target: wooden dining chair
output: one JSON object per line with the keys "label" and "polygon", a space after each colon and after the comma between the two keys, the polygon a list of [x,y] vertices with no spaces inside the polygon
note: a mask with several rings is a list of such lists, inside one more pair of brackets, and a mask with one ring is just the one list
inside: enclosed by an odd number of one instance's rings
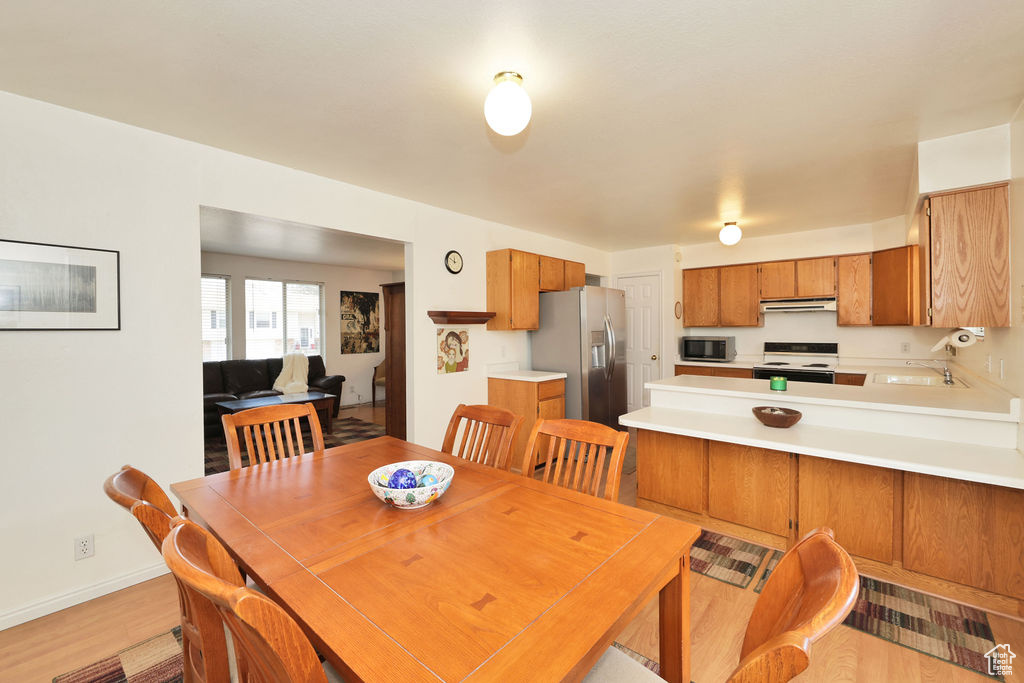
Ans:
{"label": "wooden dining chair", "polygon": [[[747,626],[740,654],[740,663],[728,679],[727,683],[786,683],[809,667],[810,645],[843,621],[854,607],[859,590],[859,576],[852,560],[846,551],[836,543],[831,529],[821,528],[811,532],[784,554],[772,573],[756,602]],[[656,680],[644,666],[613,648],[609,648],[584,679],[584,683],[628,683]]]}
{"label": "wooden dining chair", "polygon": [[[176,580],[180,607],[184,673],[184,682],[193,683],[226,681],[230,679],[228,648],[220,616],[209,602],[190,600],[184,585]],[[163,489],[145,473],[127,465],[104,482],[104,491],[115,502],[131,512],[141,524],[158,551],[174,524],[182,520]]]}
{"label": "wooden dining chair", "polygon": [[342,680],[328,664],[322,665],[311,643],[295,621],[277,604],[265,596],[245,586],[229,553],[212,534],[190,521],[182,519],[169,533],[162,546],[164,561],[189,595],[201,597],[214,606],[231,635],[235,646],[240,682],[265,683],[291,681],[306,683],[322,683]]}
{"label": "wooden dining chair", "polygon": [[312,403],[301,404],[286,404],[256,408],[221,416],[227,444],[230,470],[242,469],[241,447],[238,432],[242,431],[249,464],[260,464],[306,453],[302,427],[303,417],[308,424],[313,453],[322,455],[325,447],[319,419]]}
{"label": "wooden dining chair", "polygon": [[[542,481],[617,502],[626,447],[629,437],[628,432],[620,432],[610,427],[596,423],[572,419],[541,420],[536,422],[528,440],[523,463],[523,475],[532,477],[539,455],[544,457],[545,465],[541,475]],[[603,481],[603,496],[600,490]]]}
{"label": "wooden dining chair", "polygon": [[[471,405],[459,404],[455,410],[449,424],[440,450],[464,459],[508,471],[511,466],[511,449],[516,436],[525,418],[505,409],[487,405]],[[458,441],[458,448],[456,453],[456,441]],[[459,437],[461,426],[461,440]]]}
{"label": "wooden dining chair", "polygon": [[835,540],[832,529],[820,528],[811,532],[786,552],[773,571],[756,602],[747,627],[740,654],[740,663],[729,679],[729,683],[780,683],[788,681],[808,668],[811,644],[844,620],[853,608],[859,592],[859,576],[851,557]]}

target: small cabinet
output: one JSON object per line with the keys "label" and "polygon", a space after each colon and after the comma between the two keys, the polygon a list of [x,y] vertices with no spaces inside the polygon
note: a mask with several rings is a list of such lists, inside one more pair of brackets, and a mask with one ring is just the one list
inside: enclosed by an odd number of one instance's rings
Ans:
{"label": "small cabinet", "polygon": [[1024,490],[907,472],[904,477],[903,565],[907,569],[1024,600],[1024,515]]}
{"label": "small cabinet", "polygon": [[683,327],[713,327],[720,325],[719,304],[720,268],[715,268],[683,269]]}
{"label": "small cabinet", "polygon": [[486,258],[487,280],[487,309],[497,314],[487,324],[488,330],[536,330],[539,326],[539,279],[540,257],[535,254],[509,249],[487,252]]}
{"label": "small cabinet", "polygon": [[713,517],[781,536],[789,535],[791,519],[791,495],[793,459],[789,453],[710,440],[708,466],[708,514]]}
{"label": "small cabinet", "polygon": [[[530,433],[538,419],[561,419],[565,417],[565,379],[558,379],[541,382],[495,378],[488,378],[488,404],[505,408],[525,418],[513,444],[510,459],[513,467],[517,468],[521,465]],[[545,461],[543,450],[538,458],[538,464]]]}
{"label": "small cabinet", "polygon": [[762,322],[759,305],[758,284],[758,269],[756,264],[746,264],[744,265],[726,266],[719,268],[720,291],[719,300],[719,317],[721,326],[759,326]]}
{"label": "small cabinet", "polygon": [[836,295],[836,257],[825,257],[823,258],[805,259],[796,261],[796,294],[797,298],[830,297]]}
{"label": "small cabinet", "polygon": [[703,502],[706,485],[705,452],[708,442],[702,439],[642,429],[637,431],[637,497],[696,513],[703,513]]}
{"label": "small cabinet", "polygon": [[950,328],[967,326],[1006,327],[1010,325],[1010,285],[1008,187],[1002,184],[997,186],[946,193],[929,197],[930,221],[927,226],[919,225],[922,242],[930,245],[929,273],[931,324],[936,327]]}
{"label": "small cabinet", "polygon": [[585,265],[584,263],[569,261],[564,261],[564,289],[568,290],[574,287],[578,287],[585,286],[586,282]]}
{"label": "small cabinet", "polygon": [[872,316],[874,325],[918,325],[919,305],[920,300],[918,290],[919,280],[918,271],[919,265],[917,244],[890,249],[877,251],[872,254]]}
{"label": "small cabinet", "polygon": [[565,289],[565,262],[561,259],[541,255],[539,258],[539,289],[542,292],[553,291],[561,291]]}
{"label": "small cabinet", "polygon": [[842,326],[867,326],[872,324],[872,292],[871,253],[838,256],[837,262],[837,325]]}
{"label": "small cabinet", "polygon": [[864,386],[866,379],[866,375],[858,373],[835,373],[835,384],[842,385],[849,385]]}
{"label": "small cabinet", "polygon": [[837,542],[852,554],[891,564],[893,556],[894,502],[895,478],[903,474],[894,470],[801,455],[799,461],[798,493],[800,536],[822,526],[833,528]]}
{"label": "small cabinet", "polygon": [[775,261],[760,264],[760,298],[765,299],[781,299],[794,298],[796,291],[796,270],[794,261]]}

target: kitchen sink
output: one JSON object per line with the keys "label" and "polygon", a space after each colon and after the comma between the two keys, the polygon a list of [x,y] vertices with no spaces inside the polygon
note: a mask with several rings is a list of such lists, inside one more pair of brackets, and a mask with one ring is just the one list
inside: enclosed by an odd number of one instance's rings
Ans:
{"label": "kitchen sink", "polygon": [[950,385],[945,385],[943,377],[936,375],[908,375],[874,374],[873,383],[924,386],[935,386],[955,388],[969,388],[969,385],[959,378],[954,378],[954,384]]}

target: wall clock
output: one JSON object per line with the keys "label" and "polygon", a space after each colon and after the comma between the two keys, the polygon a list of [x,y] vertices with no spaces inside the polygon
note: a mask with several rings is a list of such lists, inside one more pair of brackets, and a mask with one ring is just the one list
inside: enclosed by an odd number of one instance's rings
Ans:
{"label": "wall clock", "polygon": [[445,266],[448,271],[453,274],[459,274],[463,268],[463,259],[460,253],[454,250],[449,250],[444,257],[445,262]]}

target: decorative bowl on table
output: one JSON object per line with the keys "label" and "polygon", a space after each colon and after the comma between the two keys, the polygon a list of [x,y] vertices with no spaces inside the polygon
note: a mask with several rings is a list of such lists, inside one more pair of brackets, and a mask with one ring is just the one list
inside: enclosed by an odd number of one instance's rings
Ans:
{"label": "decorative bowl on table", "polygon": [[802,412],[795,410],[786,408],[766,406],[758,406],[751,409],[753,414],[761,423],[769,427],[780,428],[787,428],[792,426],[798,422],[802,416]]}
{"label": "decorative bowl on table", "polygon": [[417,460],[392,463],[373,470],[368,477],[368,482],[373,493],[382,501],[394,507],[404,509],[414,509],[423,507],[440,498],[447,490],[454,476],[454,468],[447,464],[434,461]]}

